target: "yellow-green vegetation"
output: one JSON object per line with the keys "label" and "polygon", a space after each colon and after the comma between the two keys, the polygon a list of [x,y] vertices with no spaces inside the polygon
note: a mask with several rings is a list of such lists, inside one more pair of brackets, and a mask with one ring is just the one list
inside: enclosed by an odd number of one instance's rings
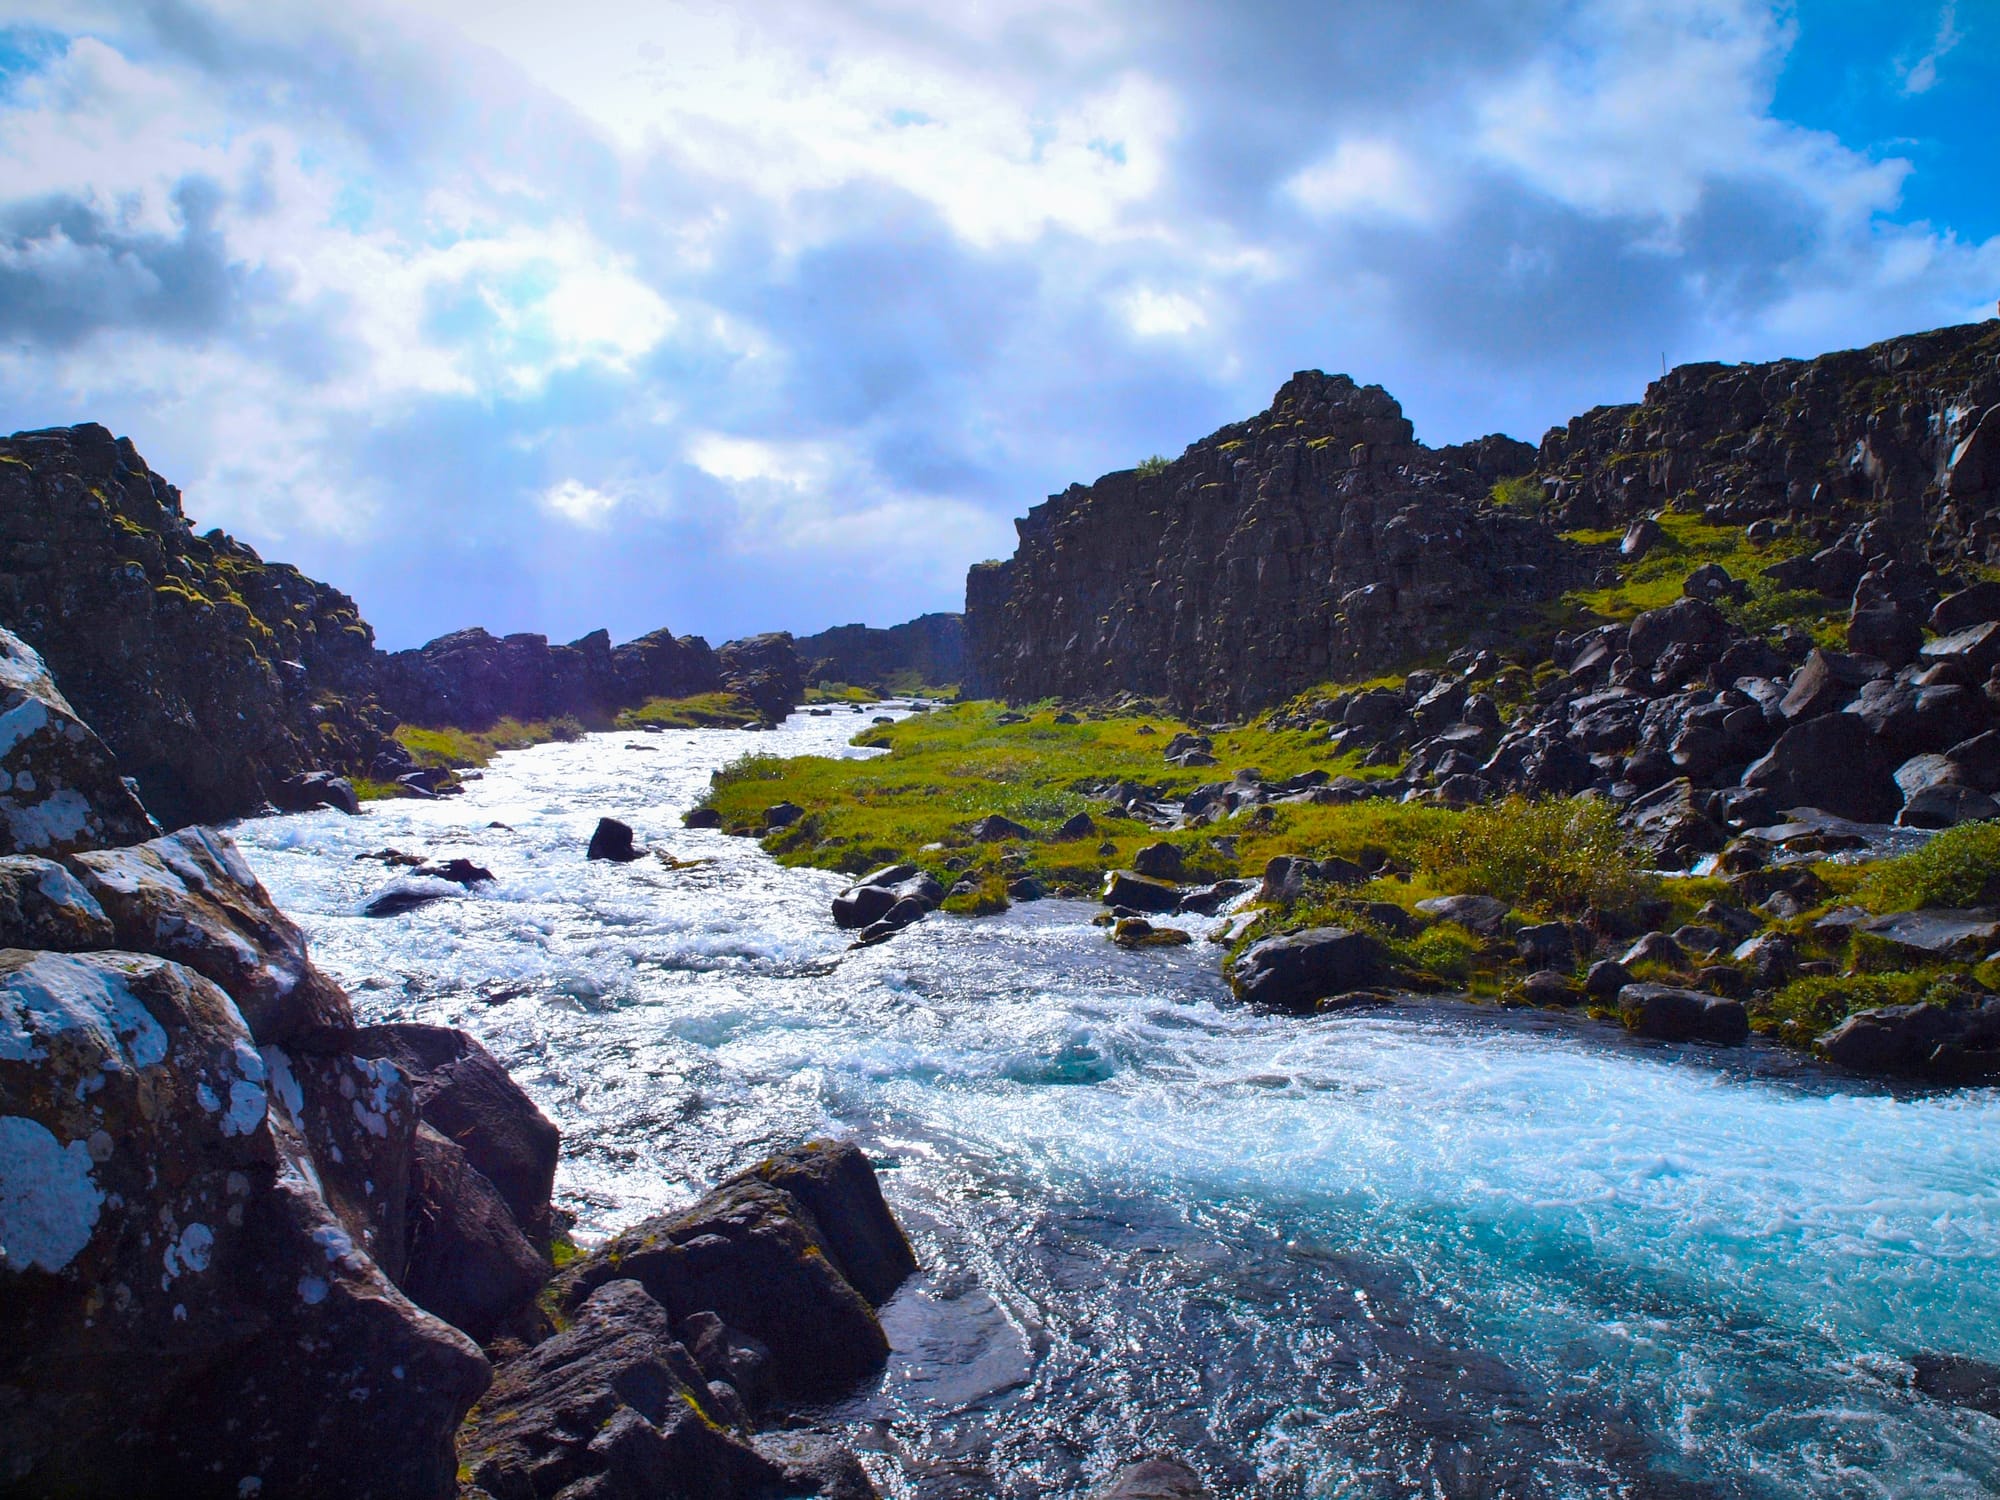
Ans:
{"label": "yellow-green vegetation", "polygon": [[[1815,618],[1826,606],[1817,594],[1788,595],[1762,577],[1762,569],[1806,549],[1808,542],[1792,536],[1760,545],[1747,541],[1743,527],[1711,523],[1698,516],[1668,509],[1656,518],[1664,534],[1641,560],[1618,564],[1619,582],[1612,586],[1567,594],[1563,602],[1608,620],[1625,621],[1644,611],[1665,606],[1682,596],[1682,586],[1690,572],[1709,563],[1719,564],[1734,578],[1744,580],[1750,587],[1749,601],[1732,609],[1782,615],[1761,627],[1768,630],[1793,618],[1788,609],[1809,610]],[[1567,532],[1564,539],[1584,545],[1604,546],[1617,543],[1624,534],[1621,530]]]}
{"label": "yellow-green vegetation", "polygon": [[1491,488],[1490,497],[1493,503],[1503,508],[1538,514],[1546,502],[1546,493],[1538,481],[1528,476],[1516,476],[1499,481]]}
{"label": "yellow-green vegetation", "polygon": [[676,729],[725,727],[734,728],[763,719],[760,710],[747,699],[735,694],[719,691],[680,698],[653,698],[637,708],[625,710],[618,715],[616,727],[631,729],[648,725]]}
{"label": "yellow-green vegetation", "polygon": [[2000,822],[1969,822],[1940,833],[1921,849],[1871,867],[1854,888],[1854,900],[1874,912],[1884,914],[1926,907],[1969,907],[1989,903],[2000,897]]}
{"label": "yellow-green vegetation", "polygon": [[1829,975],[1801,978],[1782,987],[1771,998],[1753,1007],[1752,1022],[1758,1030],[1782,1040],[1805,1046],[1856,1012],[1890,1005],[1949,1002],[1969,987],[1967,972],[1961,968],[1935,967],[1897,972]]}
{"label": "yellow-green vegetation", "polygon": [[349,778],[359,799],[363,802],[396,798],[403,795],[404,790],[398,783],[357,776]]}
{"label": "yellow-green vegetation", "polygon": [[804,702],[810,706],[837,704],[865,704],[879,701],[880,695],[871,689],[842,683],[823,683],[809,687],[806,691]]}
{"label": "yellow-green vegetation", "polygon": [[552,720],[525,722],[505,717],[486,730],[476,731],[453,728],[425,728],[408,724],[398,725],[393,735],[421,766],[454,769],[483,767],[498,753],[549,742],[576,740],[586,733],[586,726],[573,717],[564,716]]}
{"label": "yellow-green vegetation", "polygon": [[1164,472],[1169,466],[1170,461],[1163,455],[1155,454],[1142,459],[1135,467],[1135,472],[1143,477],[1150,477]]}

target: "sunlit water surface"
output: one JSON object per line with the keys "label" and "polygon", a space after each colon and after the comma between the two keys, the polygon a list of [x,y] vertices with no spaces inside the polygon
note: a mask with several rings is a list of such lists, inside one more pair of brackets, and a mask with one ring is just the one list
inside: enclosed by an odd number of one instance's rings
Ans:
{"label": "sunlit water surface", "polygon": [[[926,1269],[884,1312],[896,1354],[883,1381],[836,1412],[888,1496],[1077,1495],[1135,1452],[1182,1454],[1221,1492],[1281,1496],[1979,1496],[2000,1491],[2000,1422],[1916,1397],[1902,1355],[1933,1348],[2000,1360],[2000,1104],[1991,1090],[1905,1098],[1679,1049],[1635,1047],[1592,1027],[1510,1022],[1450,1007],[1313,1020],[1251,1016],[1229,1005],[1211,946],[1127,954],[1108,944],[1083,903],[1042,902],[977,922],[934,917],[882,946],[851,952],[826,912],[839,877],[778,867],[751,841],[679,826],[713,769],[747,750],[844,755],[859,718],[795,717],[777,733],[609,734],[502,756],[462,798],[250,821],[236,829],[258,871],[368,1018],[464,1026],[494,1050],[565,1131],[559,1194],[590,1239],[689,1200],[726,1172],[815,1133],[857,1137],[876,1160]],[[356,914],[393,873],[359,855],[385,847],[477,860],[495,883],[388,920]],[[699,867],[586,864],[583,847],[602,813]]]}

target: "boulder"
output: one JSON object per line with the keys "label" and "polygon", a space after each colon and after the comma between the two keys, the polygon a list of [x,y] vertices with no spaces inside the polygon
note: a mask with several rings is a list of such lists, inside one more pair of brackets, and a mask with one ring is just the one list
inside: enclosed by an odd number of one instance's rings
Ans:
{"label": "boulder", "polygon": [[1482,936],[1493,937],[1500,933],[1503,921],[1511,909],[1507,902],[1486,895],[1457,895],[1425,899],[1414,904],[1418,913],[1436,920],[1452,922]]}
{"label": "boulder", "polygon": [[1181,893],[1171,881],[1150,878],[1129,870],[1115,870],[1106,873],[1101,894],[1101,901],[1108,906],[1149,913],[1172,913],[1178,909]]}
{"label": "boulder", "polygon": [[1941,599],[1932,610],[1928,622],[1930,630],[1941,636],[1949,636],[1976,624],[2000,619],[2000,581],[1980,581]]}
{"label": "boulder", "polygon": [[1766,791],[1781,808],[1812,807],[1855,821],[1880,822],[1893,817],[1901,800],[1893,779],[1894,763],[1860,719],[1851,714],[1832,713],[1795,723],[1778,740],[1769,753],[1748,768],[1742,785]]}
{"label": "boulder", "polygon": [[1088,837],[1097,833],[1097,825],[1088,813],[1080,812],[1073,815],[1058,826],[1054,836],[1057,840],[1067,841]]}
{"label": "boulder", "polygon": [[2000,1366],[1956,1355],[1924,1352],[1911,1356],[1914,1389],[1934,1400],[1983,1413],[1991,1417],[2000,1417]]}
{"label": "boulder", "polygon": [[782,801],[764,809],[762,815],[763,826],[770,831],[790,827],[805,815],[803,807],[789,801]]}
{"label": "boulder", "polygon": [[1380,983],[1386,975],[1386,960],[1380,944],[1370,936],[1341,927],[1322,927],[1265,939],[1252,945],[1231,964],[1228,977],[1232,989],[1239,999],[1264,1008],[1309,1013],[1318,1002],[1341,993],[1365,989]]}
{"label": "boulder", "polygon": [[1209,1492],[1197,1474],[1179,1462],[1155,1458],[1124,1465],[1093,1494],[1093,1500],[1208,1500]]}
{"label": "boulder", "polygon": [[297,1151],[298,1131],[273,1127],[289,1110],[230,997],[190,969],[152,956],[118,953],[76,955],[0,954],[0,1053],[0,1239],[7,1251],[0,1279],[0,1450],[9,1457],[9,1488],[19,1493],[451,1496],[455,1487],[451,1435],[490,1375],[470,1340],[412,1305],[356,1245],[321,1194],[313,1161]]}
{"label": "boulder", "polygon": [[1687,953],[1673,937],[1661,931],[1654,931],[1643,935],[1621,956],[1619,963],[1627,969],[1645,963],[1656,963],[1675,968],[1685,967],[1689,961]]}
{"label": "boulder", "polygon": [[144,841],[159,832],[135,792],[121,777],[111,750],[71,707],[37,652],[9,631],[0,628],[0,854],[56,855]]}
{"label": "boulder", "polygon": [[1697,1041],[1732,1045],[1746,1040],[1749,1033],[1747,1012],[1740,1001],[1657,984],[1633,983],[1619,991],[1619,1005],[1625,1025],[1638,1035],[1665,1041]]}
{"label": "boulder", "polygon": [[1896,818],[1898,826],[1929,829],[1949,828],[1965,822],[2000,818],[2000,803],[1990,796],[1967,787],[1947,784],[1925,788],[1909,796]]}
{"label": "boulder", "polygon": [[1732,635],[1727,621],[1712,605],[1700,599],[1682,598],[1667,606],[1642,613],[1632,621],[1627,649],[1634,662],[1642,667],[1651,668],[1675,646],[1719,652]]}
{"label": "boulder", "polygon": [[1726,832],[1706,813],[1707,798],[1685,776],[1662,785],[1631,802],[1619,818],[1637,840],[1664,861],[1678,865],[1697,855],[1721,850],[1727,842]]}
{"label": "boulder", "polygon": [[573,1309],[605,1282],[628,1277],[637,1281],[678,1321],[704,1311],[765,1344],[772,1356],[764,1378],[774,1396],[799,1402],[831,1399],[882,1368],[889,1347],[870,1302],[854,1287],[816,1214],[791,1193],[759,1178],[754,1169],[715,1189],[691,1208],[643,1221],[561,1272],[551,1288],[558,1308]]}
{"label": "boulder", "polygon": [[998,814],[989,814],[972,825],[969,831],[971,837],[978,842],[995,842],[1028,840],[1033,838],[1032,830],[1013,820]]}
{"label": "boulder", "polygon": [[1855,1072],[1875,1076],[1923,1073],[1939,1048],[1957,1042],[1966,1030],[1965,1018],[1942,1006],[1910,1004],[1875,1008],[1855,1013],[1818,1039],[1817,1048],[1832,1063]]}
{"label": "boulder", "polygon": [[818,1496],[822,1500],[879,1500],[878,1493],[855,1454],[830,1435],[798,1429],[783,1429],[755,1436],[750,1441],[758,1453],[782,1472],[785,1494]]}
{"label": "boulder", "polygon": [[682,815],[683,826],[690,829],[719,829],[722,825],[722,815],[718,809],[708,806],[704,806],[691,809]]}
{"label": "boulder", "polygon": [[1590,998],[1601,1002],[1614,999],[1624,987],[1632,982],[1631,973],[1622,962],[1606,959],[1592,964],[1586,976],[1585,991]]}
{"label": "boulder", "polygon": [[485,1344],[509,1315],[533,1297],[550,1275],[550,1265],[520,1231],[519,1223],[489,1180],[471,1165],[464,1150],[426,1123],[416,1129],[408,1198],[408,1249],[400,1286],[413,1302]]}
{"label": "boulder", "polygon": [[115,946],[114,928],[98,902],[63,866],[37,856],[15,855],[0,857],[0,948],[70,951],[105,949]]}
{"label": "boulder", "polygon": [[2000,622],[1988,620],[1925,643],[1921,650],[1921,659],[1928,665],[1951,664],[1966,672],[1970,681],[1983,681],[2000,661]]}
{"label": "boulder", "polygon": [[[1859,923],[1856,930],[1879,942],[1898,948],[1912,959],[1959,959],[1977,962],[2000,945],[2000,913],[1988,908],[1960,909],[1928,908],[1879,917]],[[1995,872],[1992,883],[2000,883],[2000,872]]]}
{"label": "boulder", "polygon": [[547,1245],[550,1225],[550,1199],[561,1134],[484,1046],[461,1030],[413,1023],[395,1023],[361,1028],[341,1041],[357,1056],[393,1061],[407,1078],[421,1119],[463,1150],[470,1165],[492,1184],[528,1239],[537,1246]]}
{"label": "boulder", "polygon": [[843,930],[865,928],[882,919],[896,905],[898,898],[889,888],[866,884],[848,888],[836,896],[832,904],[832,913],[837,926]]}
{"label": "boulder", "polygon": [[359,797],[351,781],[330,771],[314,770],[296,774],[280,782],[272,793],[272,802],[281,812],[296,813],[329,807],[352,816],[358,816],[361,810]]}
{"label": "boulder", "polygon": [[845,1278],[872,1305],[881,1306],[918,1266],[913,1251],[881,1194],[879,1179],[864,1153],[852,1143],[820,1140],[771,1156],[730,1180],[760,1182],[787,1194],[812,1216],[820,1237]]}
{"label": "boulder", "polygon": [[1111,941],[1122,947],[1130,949],[1153,947],[1182,946],[1192,942],[1192,935],[1183,929],[1171,927],[1157,927],[1143,918],[1127,917],[1118,919],[1110,933]]}
{"label": "boulder", "polygon": [[1178,845],[1162,841],[1140,848],[1133,856],[1132,868],[1138,874],[1149,878],[1176,881],[1182,877],[1185,861],[1183,852]]}
{"label": "boulder", "polygon": [[674,1335],[670,1313],[634,1279],[614,1279],[597,1286],[574,1310],[568,1327],[503,1367],[487,1396],[473,1413],[460,1440],[460,1461],[476,1494],[502,1500],[537,1496],[658,1497],[662,1500],[755,1500],[787,1492],[782,1471],[730,1426],[700,1367]]}
{"label": "boulder", "polygon": [[629,863],[642,857],[644,852],[634,847],[634,832],[630,825],[609,817],[601,817],[593,832],[587,848],[587,859]]}
{"label": "boulder", "polygon": [[1885,674],[1883,663],[1870,658],[1833,652],[1815,648],[1794,674],[1778,708],[1784,720],[1796,722],[1834,712],[1846,706],[1866,683]]}
{"label": "boulder", "polygon": [[1541,1006],[1572,1006],[1580,1002],[1584,997],[1568,974],[1560,970],[1546,969],[1529,974],[1520,984],[1518,993],[1521,999],[1530,1004]]}
{"label": "boulder", "polygon": [[118,947],[178,961],[221,986],[233,1000],[260,1045],[282,1043],[320,1029],[352,1026],[352,1011],[346,994],[310,962],[303,933],[273,902],[231,838],[215,830],[193,827],[136,846],[71,855],[69,866],[112,922]]}
{"label": "boulder", "polygon": [[1892,603],[1880,603],[1865,607],[1857,606],[1851,613],[1846,636],[1849,653],[1880,660],[1891,670],[1897,670],[1916,660],[1923,642],[1923,627],[1919,620]]}
{"label": "boulder", "polygon": [[1538,970],[1571,968],[1576,960],[1576,947],[1570,928],[1560,921],[1521,927],[1515,935],[1518,955],[1523,963]]}

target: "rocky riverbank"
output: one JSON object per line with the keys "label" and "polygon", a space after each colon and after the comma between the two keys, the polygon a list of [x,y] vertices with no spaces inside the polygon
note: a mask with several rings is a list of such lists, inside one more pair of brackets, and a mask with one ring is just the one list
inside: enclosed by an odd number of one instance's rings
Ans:
{"label": "rocky riverbank", "polygon": [[798,1401],[834,1396],[879,1369],[888,1349],[874,1310],[915,1266],[866,1160],[851,1146],[817,1142],[762,1163],[694,1205],[577,1257],[550,1202],[558,1130],[478,1042],[460,1030],[413,1024],[363,1026],[224,833],[196,826],[163,836],[30,647],[0,631],[0,721],[8,726],[0,867],[0,1318],[12,1332],[0,1361],[0,1485],[9,1495],[462,1495],[873,1496],[853,1455],[808,1431],[760,1432]]}

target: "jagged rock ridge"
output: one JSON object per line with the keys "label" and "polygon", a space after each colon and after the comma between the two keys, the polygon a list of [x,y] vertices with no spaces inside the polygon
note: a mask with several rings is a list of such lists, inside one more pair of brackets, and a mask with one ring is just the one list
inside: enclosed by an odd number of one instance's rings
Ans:
{"label": "jagged rock ridge", "polygon": [[962,614],[933,613],[884,629],[851,623],[798,639],[796,645],[810,681],[882,688],[892,688],[899,679],[914,678],[919,686],[938,687],[960,683],[965,674],[965,632]]}
{"label": "jagged rock ridge", "polygon": [[269,563],[218,529],[197,535],[182,510],[180,492],[149,468],[128,439],[115,439],[102,425],[86,424],[0,438],[0,622],[40,652],[78,713],[109,745],[121,774],[133,777],[150,810],[169,827],[245,814],[272,797],[287,778],[311,769],[409,768],[389,735],[393,725],[372,702],[373,636],[349,597],[283,564]]}
{"label": "jagged rock ridge", "polygon": [[1128,691],[1162,695],[1203,716],[1235,715],[1329,678],[1367,675],[1507,629],[1508,619],[1572,587],[1585,565],[1550,526],[1488,503],[1494,482],[1532,469],[1535,450],[1502,436],[1434,451],[1417,442],[1397,403],[1383,389],[1310,370],[1293,376],[1259,417],[1218,430],[1158,472],[1120,471],[1052,497],[1016,524],[1021,542],[1013,560],[976,566],[968,578],[966,620],[971,687],[1017,700]]}

